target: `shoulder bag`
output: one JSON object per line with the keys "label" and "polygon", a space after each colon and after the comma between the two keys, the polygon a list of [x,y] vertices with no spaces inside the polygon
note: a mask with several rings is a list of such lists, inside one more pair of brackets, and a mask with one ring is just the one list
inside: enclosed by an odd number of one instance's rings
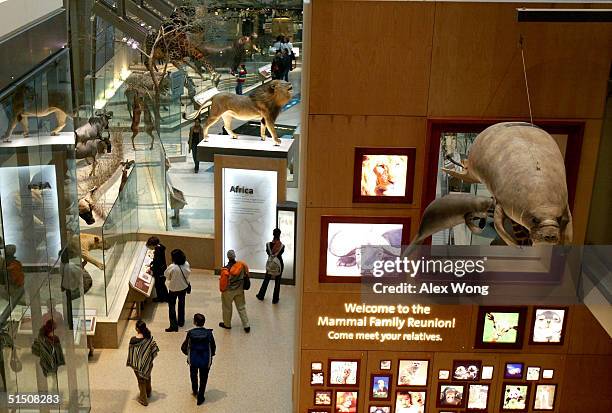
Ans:
{"label": "shoulder bag", "polygon": [[266,264],[266,273],[274,278],[278,277],[281,273],[281,264],[280,259],[275,255],[277,254],[272,254],[271,245],[268,243],[266,246],[268,254],[268,258]]}
{"label": "shoulder bag", "polygon": [[186,291],[186,294],[190,294],[192,290],[192,289],[191,285],[189,281],[187,281],[186,277],[184,275],[182,268],[181,269],[180,265],[177,265],[179,269],[180,270],[183,277],[188,286],[187,287],[185,291]]}

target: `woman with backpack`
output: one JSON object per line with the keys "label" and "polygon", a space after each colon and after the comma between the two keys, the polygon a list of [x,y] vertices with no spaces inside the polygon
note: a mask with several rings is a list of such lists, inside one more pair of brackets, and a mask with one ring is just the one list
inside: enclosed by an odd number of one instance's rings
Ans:
{"label": "woman with backpack", "polygon": [[264,300],[268,285],[272,277],[275,281],[272,304],[277,304],[279,300],[280,288],[281,281],[284,265],[282,257],[285,247],[280,240],[281,231],[277,227],[273,231],[273,238],[271,242],[266,243],[266,252],[268,256],[268,259],[266,263],[266,274],[259,291],[256,297],[262,301]]}

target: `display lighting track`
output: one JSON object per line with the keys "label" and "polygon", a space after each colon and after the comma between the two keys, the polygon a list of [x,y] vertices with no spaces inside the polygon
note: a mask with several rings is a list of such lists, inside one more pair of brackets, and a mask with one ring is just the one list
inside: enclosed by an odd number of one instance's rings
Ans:
{"label": "display lighting track", "polygon": [[126,0],[126,11],[132,14],[147,25],[157,29],[161,26],[161,19],[149,10],[141,5],[137,4],[132,0]]}
{"label": "display lighting track", "polygon": [[170,3],[170,2],[162,0],[146,0],[144,1],[148,4],[153,8],[159,11],[162,16],[169,17],[172,13],[175,7],[175,6]]}
{"label": "display lighting track", "polygon": [[612,22],[612,9],[547,9],[525,8],[517,8],[518,22],[564,22],[587,23]]}
{"label": "display lighting track", "polygon": [[94,14],[110,23],[127,36],[132,38],[141,44],[145,43],[147,32],[144,28],[135,22],[128,18],[117,15],[115,10],[104,3],[97,1],[93,3],[92,11]]}

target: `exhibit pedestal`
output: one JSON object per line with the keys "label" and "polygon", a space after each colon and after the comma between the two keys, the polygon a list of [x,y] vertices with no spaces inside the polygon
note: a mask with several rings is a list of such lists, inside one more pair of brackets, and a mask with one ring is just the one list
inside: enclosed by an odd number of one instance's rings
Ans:
{"label": "exhibit pedestal", "polygon": [[210,134],[207,142],[201,141],[198,146],[198,160],[206,162],[214,162],[215,155],[233,155],[238,156],[266,158],[288,159],[290,150],[293,144],[293,139],[281,139],[281,145],[275,146],[273,139],[269,137],[263,142],[260,136],[238,135],[238,139],[232,139],[230,135],[216,135]]}

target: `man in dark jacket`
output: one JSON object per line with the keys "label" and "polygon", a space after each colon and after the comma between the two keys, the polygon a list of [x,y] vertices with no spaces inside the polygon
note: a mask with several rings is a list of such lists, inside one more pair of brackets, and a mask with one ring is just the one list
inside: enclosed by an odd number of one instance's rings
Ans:
{"label": "man in dark jacket", "polygon": [[152,236],[147,241],[146,245],[148,249],[153,251],[153,258],[150,266],[151,274],[155,280],[156,298],[152,301],[157,302],[165,302],[168,298],[168,291],[166,286],[164,273],[166,269],[165,247],[160,242],[159,238]]}
{"label": "man in dark jacket", "polygon": [[[194,315],[194,323],[196,327],[188,331],[184,342],[181,347],[181,351],[188,356],[188,362],[190,366],[190,374],[192,386],[192,394],[197,397],[197,405],[203,404],[205,400],[204,396],[210,369],[213,357],[216,351],[216,347],[212,329],[204,329],[205,320],[205,316],[199,313]],[[198,371],[200,378],[199,388],[198,386]]]}

